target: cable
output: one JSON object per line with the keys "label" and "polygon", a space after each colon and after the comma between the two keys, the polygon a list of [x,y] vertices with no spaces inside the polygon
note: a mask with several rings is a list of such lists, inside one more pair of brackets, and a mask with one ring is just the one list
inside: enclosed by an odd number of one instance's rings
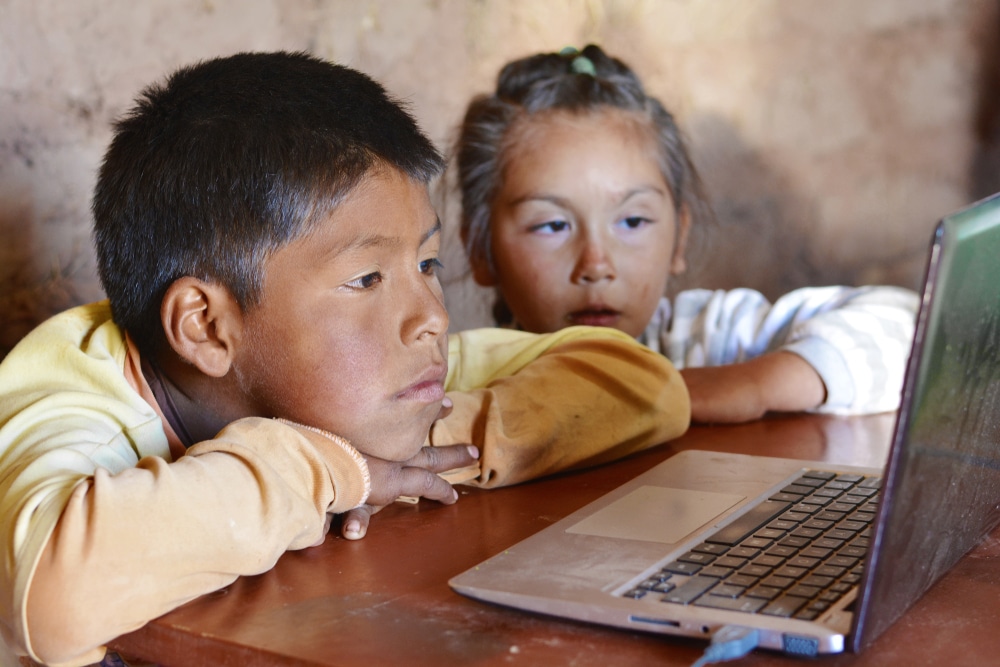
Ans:
{"label": "cable", "polygon": [[758,630],[741,626],[727,625],[715,632],[712,637],[710,644],[702,655],[691,667],[703,667],[707,664],[731,660],[743,657],[749,653],[758,646],[759,638]]}

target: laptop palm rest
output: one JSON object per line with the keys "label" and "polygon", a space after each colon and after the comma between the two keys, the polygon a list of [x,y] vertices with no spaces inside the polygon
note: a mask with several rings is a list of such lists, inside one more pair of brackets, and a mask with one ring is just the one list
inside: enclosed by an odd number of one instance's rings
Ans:
{"label": "laptop palm rest", "polygon": [[601,537],[636,540],[673,544],[710,522],[746,498],[740,495],[680,489],[657,486],[641,486],[632,492],[568,528],[566,532]]}

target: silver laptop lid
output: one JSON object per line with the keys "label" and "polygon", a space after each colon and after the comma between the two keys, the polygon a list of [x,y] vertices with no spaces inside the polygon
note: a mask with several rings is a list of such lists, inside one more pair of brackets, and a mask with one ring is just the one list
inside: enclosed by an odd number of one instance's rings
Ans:
{"label": "silver laptop lid", "polygon": [[949,216],[939,223],[932,243],[920,311],[892,447],[883,478],[880,507],[851,632],[851,649],[859,652],[891,625],[936,581],[1000,522],[1000,193]]}

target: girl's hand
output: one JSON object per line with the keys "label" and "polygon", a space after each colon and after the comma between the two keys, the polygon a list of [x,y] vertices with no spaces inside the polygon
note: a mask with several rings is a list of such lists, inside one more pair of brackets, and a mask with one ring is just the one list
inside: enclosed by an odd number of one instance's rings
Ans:
{"label": "girl's hand", "polygon": [[371,515],[401,496],[422,497],[448,504],[455,503],[459,495],[450,484],[436,474],[448,470],[470,466],[478,460],[479,450],[473,445],[454,445],[443,447],[425,447],[415,456],[406,462],[398,462],[365,456],[371,478],[371,491],[367,503],[344,514],[341,531],[344,538],[354,540],[363,538],[367,531]]}

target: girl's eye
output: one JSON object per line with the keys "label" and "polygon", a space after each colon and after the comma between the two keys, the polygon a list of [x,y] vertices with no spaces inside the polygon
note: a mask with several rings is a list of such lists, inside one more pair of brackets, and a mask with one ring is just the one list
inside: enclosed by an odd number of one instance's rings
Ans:
{"label": "girl's eye", "polygon": [[442,269],[443,265],[438,258],[432,258],[420,262],[419,267],[421,273],[432,276],[436,274],[438,270]]}
{"label": "girl's eye", "polygon": [[627,217],[619,221],[619,224],[630,229],[636,229],[646,224],[651,224],[652,220],[642,217],[635,216],[631,217]]}
{"label": "girl's eye", "polygon": [[346,286],[355,289],[362,290],[371,289],[382,281],[382,274],[379,272],[373,272],[346,283]]}
{"label": "girl's eye", "polygon": [[569,228],[569,224],[567,221],[559,220],[554,220],[529,227],[529,231],[535,233],[552,234],[564,231]]}

